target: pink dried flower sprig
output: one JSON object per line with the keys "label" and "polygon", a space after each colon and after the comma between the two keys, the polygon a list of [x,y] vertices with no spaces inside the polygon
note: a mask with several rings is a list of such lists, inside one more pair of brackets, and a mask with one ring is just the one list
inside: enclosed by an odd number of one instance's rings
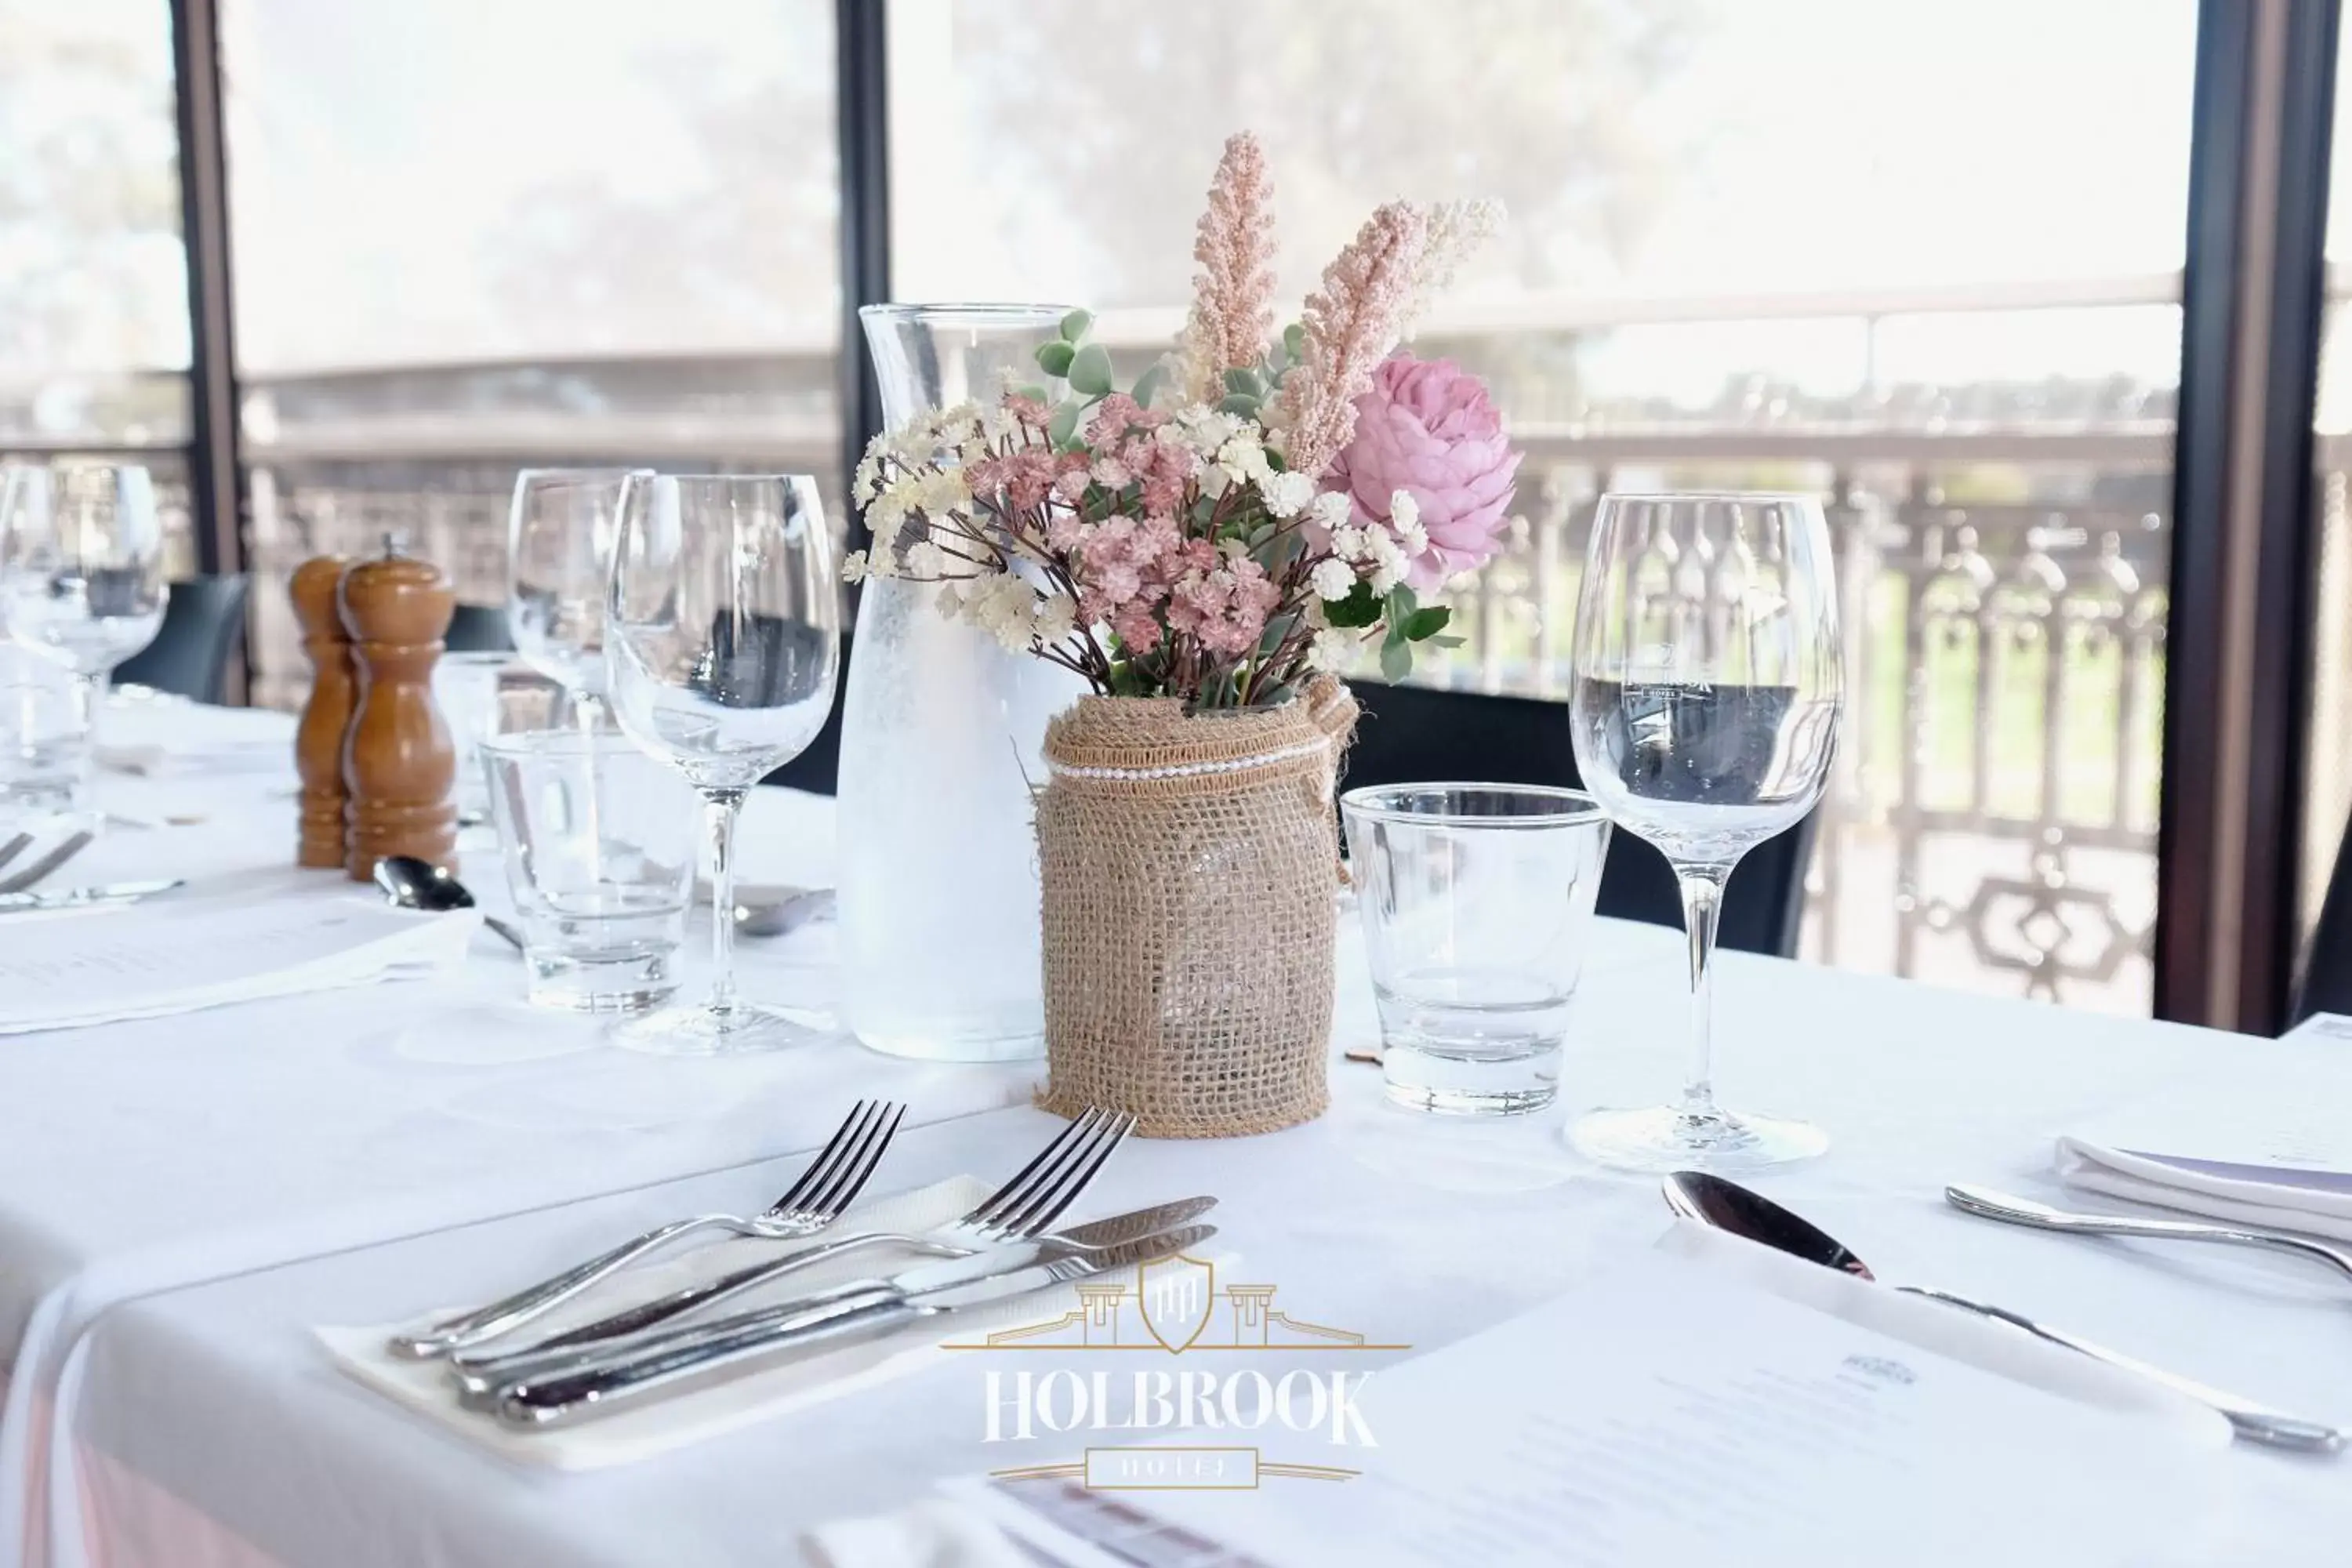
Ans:
{"label": "pink dried flower sprig", "polygon": [[1385,675],[1409,670],[1412,645],[1444,637],[1449,611],[1419,604],[1418,594],[1487,560],[1498,546],[1517,464],[1482,384],[1452,364],[1390,357],[1426,294],[1499,216],[1488,204],[1383,205],[1327,269],[1300,321],[1272,341],[1272,184],[1256,140],[1244,132],[1227,142],[1196,237],[1196,297],[1175,351],[1123,394],[1086,311],[1072,311],[1034,358],[1066,391],[1009,385],[997,400],[922,415],[872,444],[852,483],[877,543],[846,562],[846,577],[893,576],[936,584],[940,611],[1078,673],[1105,696],[1174,696],[1203,709],[1279,700],[1310,668],[1339,669],[1377,637]]}

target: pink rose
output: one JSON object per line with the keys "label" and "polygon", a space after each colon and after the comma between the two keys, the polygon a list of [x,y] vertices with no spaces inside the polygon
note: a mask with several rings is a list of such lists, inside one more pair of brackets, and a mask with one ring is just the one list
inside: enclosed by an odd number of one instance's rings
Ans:
{"label": "pink rose", "polygon": [[1324,489],[1349,492],[1358,523],[1389,524],[1391,497],[1400,489],[1412,494],[1428,543],[1412,556],[1409,580],[1417,590],[1433,589],[1456,574],[1481,566],[1499,550],[1521,454],[1512,449],[1484,383],[1449,361],[1422,361],[1402,353],[1383,362],[1374,373],[1371,388],[1358,399],[1355,435],[1324,475]]}

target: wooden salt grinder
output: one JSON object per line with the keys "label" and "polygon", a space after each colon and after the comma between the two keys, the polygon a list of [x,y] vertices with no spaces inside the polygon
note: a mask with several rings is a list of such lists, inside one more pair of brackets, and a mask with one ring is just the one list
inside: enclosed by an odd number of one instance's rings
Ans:
{"label": "wooden salt grinder", "polygon": [[369,880],[380,858],[406,854],[454,872],[457,812],[452,799],[456,757],[447,728],[432,698],[431,677],[454,611],[454,594],[444,574],[430,563],[402,554],[389,545],[384,555],[352,565],[341,576],[337,595],[340,616],[351,642],[356,681],[356,706],[342,749],[342,770],[347,795],[346,870],[353,880]]}
{"label": "wooden salt grinder", "polygon": [[305,562],[292,575],[289,591],[306,651],[314,670],[310,692],[297,731],[296,759],[301,787],[297,864],[315,869],[345,866],[346,793],[342,767],[343,741],[356,700],[352,654],[337,603],[337,586],[348,563],[340,556],[319,556]]}

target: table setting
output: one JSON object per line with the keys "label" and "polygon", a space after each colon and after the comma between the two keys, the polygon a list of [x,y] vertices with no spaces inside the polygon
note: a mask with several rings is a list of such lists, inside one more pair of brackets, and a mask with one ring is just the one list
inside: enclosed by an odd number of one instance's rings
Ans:
{"label": "table setting", "polygon": [[[853,537],[809,475],[530,468],[516,474],[507,534],[509,651],[450,654],[451,577],[402,542],[306,562],[284,583],[314,676],[299,716],[107,689],[107,673],[153,638],[166,603],[152,480],[135,465],[64,461],[0,473],[0,1559],[42,1568],[415,1563],[1224,1564],[1806,1561],[2200,1563],[2289,1554],[2352,1519],[2340,1451],[2352,1413],[2352,1155],[2343,1019],[2271,1040],[2035,1007],[1715,949],[1724,889],[1744,854],[1805,824],[1831,776],[1846,696],[1836,566],[1818,500],[1778,493],[1612,492],[1599,500],[1561,713],[1578,786],[1444,779],[1348,788],[1357,679],[1403,680],[1509,522],[1519,456],[1478,378],[1412,348],[1412,319],[1503,216],[1484,201],[1384,204],[1331,261],[1297,323],[1275,328],[1267,160],[1246,132],[1226,142],[1197,232],[1198,292],[1169,353],[1123,380],[1083,308],[875,305],[861,312],[887,424],[852,479]],[[1681,887],[1681,931],[1598,914],[1604,864],[1659,852]],[[813,743],[840,702],[837,794],[762,784]]]}

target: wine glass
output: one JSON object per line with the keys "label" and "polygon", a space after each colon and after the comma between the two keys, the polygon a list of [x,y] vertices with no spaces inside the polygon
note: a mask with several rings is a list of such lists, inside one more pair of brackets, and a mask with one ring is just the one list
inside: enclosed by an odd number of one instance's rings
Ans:
{"label": "wine glass", "polygon": [[508,617],[515,649],[526,663],[566,689],[589,727],[604,690],[604,615],[620,501],[625,482],[650,470],[617,468],[523,468],[517,476],[509,511]]}
{"label": "wine glass", "polygon": [[761,777],[800,754],[829,717],[839,662],[839,610],[833,547],[814,480],[806,476],[637,476],[624,485],[605,625],[606,689],[621,729],[637,746],[680,771],[702,796],[712,858],[714,972],[709,999],[627,1020],[614,1031],[622,1043],[679,1055],[775,1049],[812,1037],[810,1031],[736,996],[732,971],[734,837],[740,803]]}
{"label": "wine glass", "polygon": [[1571,1143],[1596,1163],[1621,1168],[1743,1170],[1808,1158],[1826,1149],[1826,1135],[1806,1123],[1721,1110],[1713,1099],[1710,1029],[1711,970],[1720,897],[1735,865],[1750,847],[1801,823],[1822,794],[1834,750],[1843,700],[1843,669],[1830,543],[1819,503],[1807,497],[1766,494],[1606,495],[1596,512],[1573,634],[1572,740],[1583,783],[1610,817],[1664,853],[1680,882],[1690,952],[1695,1065],[1675,1106],[1593,1111],[1571,1126]]}
{"label": "wine glass", "polygon": [[88,749],[110,670],[152,643],[160,629],[166,601],[163,531],[149,471],[142,465],[64,461],[49,466],[17,466],[0,488],[0,626],[13,640],[71,671],[77,726]]}

